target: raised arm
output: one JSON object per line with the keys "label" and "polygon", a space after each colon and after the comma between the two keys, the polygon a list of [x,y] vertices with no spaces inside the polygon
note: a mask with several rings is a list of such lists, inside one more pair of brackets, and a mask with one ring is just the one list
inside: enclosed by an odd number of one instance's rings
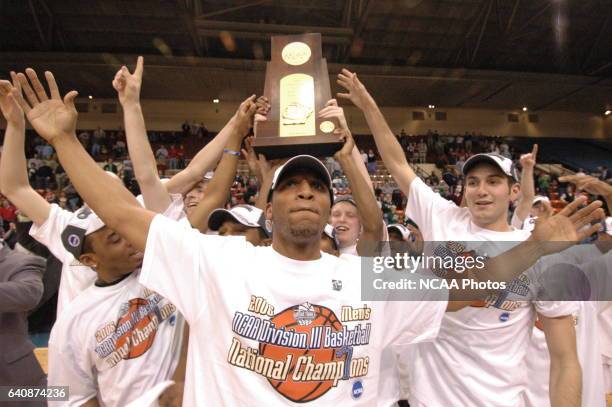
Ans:
{"label": "raised arm", "polygon": [[583,190],[594,195],[601,196],[606,202],[608,209],[612,211],[612,185],[609,184],[594,177],[586,175],[573,175],[569,176],[564,176],[559,178],[559,181],[571,183],[575,185],[577,189],[581,191]]}
{"label": "raised arm", "polygon": [[11,72],[13,85],[7,81],[0,81],[0,109],[7,122],[2,158],[0,162],[0,188],[2,193],[17,207],[36,224],[40,225],[46,221],[50,212],[51,205],[31,187],[28,178],[27,163],[24,150],[25,136],[25,121],[22,109],[17,102],[20,91],[19,82],[15,73]]}
{"label": "raised arm", "polygon": [[45,72],[51,98],[48,97],[34,70],[29,68],[25,70],[32,83],[33,89],[24,74],[18,74],[19,81],[27,99],[27,103],[20,94],[18,100],[30,123],[40,136],[47,140],[57,151],[60,162],[79,193],[105,224],[125,238],[138,250],[144,251],[149,227],[155,213],[142,209],[133,195],[123,186],[104,172],[86,152],[77,138],[75,133],[77,116],[74,100],[78,94],[75,90],[67,93],[62,100],[55,80],[51,72]]}
{"label": "raised arm", "polygon": [[[599,224],[591,224],[603,218],[602,201],[596,201],[583,208],[579,209],[587,200],[582,196],[567,206],[557,214],[541,221],[536,222],[536,226],[529,239],[501,254],[484,261],[484,268],[471,268],[464,277],[483,282],[510,282],[532,266],[543,256],[554,254],[563,251],[594,233],[599,229]],[[465,299],[485,298],[489,294],[496,294],[497,290],[474,290],[452,289],[450,293],[450,298],[466,306]],[[458,310],[461,306],[454,308],[457,304],[450,304],[448,310]]]}
{"label": "raised arm", "polygon": [[[332,99],[327,102],[325,107],[319,112],[319,117],[322,119],[336,118],[340,124],[341,129],[344,129],[350,132],[343,108],[339,107],[336,99]],[[370,188],[374,189],[369,175],[360,153],[353,138],[353,144],[354,146],[351,152],[352,157],[357,166],[360,173]]]}
{"label": "raised arm", "polygon": [[347,99],[354,103],[363,113],[375,140],[377,148],[386,166],[392,174],[398,185],[404,194],[408,195],[411,183],[417,176],[410,166],[400,145],[395,136],[389,127],[383,115],[375,101],[362,83],[358,79],[356,74],[344,69],[338,76],[338,84],[347,90],[349,93],[337,93],[338,98]]}
{"label": "raised arm", "polygon": [[359,164],[363,165],[360,157],[357,162],[352,153],[355,148],[354,140],[349,130],[344,129],[340,129],[335,132],[344,142],[344,147],[335,154],[335,158],[340,164],[349,182],[350,188],[358,210],[359,219],[363,229],[358,242],[357,251],[360,255],[365,255],[367,245],[376,242],[383,240],[383,230],[384,226],[382,214],[375,197],[373,189],[365,180],[359,169]]}
{"label": "raised arm", "polygon": [[522,222],[527,218],[531,209],[534,197],[535,197],[534,176],[534,168],[536,164],[536,158],[538,149],[538,145],[534,143],[532,153],[525,154],[520,157],[520,162],[522,166],[521,181],[521,198],[515,212],[516,217]]}
{"label": "raised arm", "polygon": [[242,102],[234,118],[230,135],[225,147],[223,155],[207,188],[205,195],[189,218],[191,225],[204,233],[208,230],[208,218],[211,212],[215,209],[223,206],[227,199],[228,193],[235,178],[238,163],[242,141],[247,134],[250,123],[256,110],[255,99],[255,94]]}
{"label": "raised arm", "polygon": [[250,169],[256,176],[259,182],[259,189],[255,206],[263,211],[265,209],[267,202],[267,196],[271,188],[274,172],[278,166],[271,166],[264,155],[262,154],[257,155],[251,145],[251,140],[246,139],[245,148],[242,149],[242,154],[245,156]]}
{"label": "raised arm", "polygon": [[143,72],[143,57],[139,55],[134,73],[131,74],[126,66],[122,66],[115,76],[113,86],[118,93],[118,97],[123,109],[125,130],[129,155],[133,164],[134,174],[142,193],[145,207],[153,212],[160,213],[164,212],[171,203],[170,195],[160,180],[157,169],[155,157],[147,137],[146,127],[140,102],[140,94]]}

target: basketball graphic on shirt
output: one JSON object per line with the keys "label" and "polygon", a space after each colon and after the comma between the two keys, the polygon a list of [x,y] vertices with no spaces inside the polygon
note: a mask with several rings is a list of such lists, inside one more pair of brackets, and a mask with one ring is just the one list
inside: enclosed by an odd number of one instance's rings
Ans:
{"label": "basketball graphic on shirt", "polygon": [[[333,387],[333,380],[317,381],[294,381],[292,377],[297,359],[301,356],[311,356],[313,363],[324,363],[342,359],[336,357],[336,349],[332,348],[302,349],[291,348],[269,344],[259,344],[259,353],[263,356],[277,360],[285,360],[290,353],[293,357],[287,380],[283,381],[268,379],[270,383],[281,395],[294,402],[307,402],[312,401],[322,396]],[[326,307],[307,303],[293,306],[273,316],[270,321],[278,328],[283,328],[302,333],[310,333],[313,328],[329,326],[335,331],[341,331],[343,326],[333,311]]]}
{"label": "basketball graphic on shirt", "polygon": [[116,325],[116,332],[124,332],[116,340],[116,348],[120,349],[125,346],[127,347],[127,352],[122,352],[123,359],[132,359],[137,358],[145,353],[153,344],[157,330],[158,318],[152,310],[146,310],[151,307],[147,300],[140,298],[135,298],[124,304],[123,311]]}

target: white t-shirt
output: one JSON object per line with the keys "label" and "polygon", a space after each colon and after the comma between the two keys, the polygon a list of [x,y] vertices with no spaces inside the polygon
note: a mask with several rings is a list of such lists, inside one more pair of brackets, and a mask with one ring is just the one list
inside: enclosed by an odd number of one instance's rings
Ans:
{"label": "white t-shirt", "polygon": [[[579,306],[576,316],[576,331],[577,351],[582,369],[582,406],[605,406],[605,392],[601,359],[601,350],[600,343],[601,333],[598,318],[601,303],[595,301],[577,302]],[[549,379],[550,359],[545,337],[540,324],[536,323],[530,342],[526,360],[528,375],[527,387],[524,394],[524,402],[526,407],[535,407],[550,406],[549,391]],[[567,263],[581,266],[586,273],[589,268],[602,268],[603,255],[594,244],[574,246],[560,253],[542,258],[535,266],[542,270],[560,263]]]}
{"label": "white t-shirt", "polygon": [[62,264],[60,283],[58,292],[57,309],[57,316],[59,317],[67,306],[79,294],[88,287],[93,284],[97,276],[95,271],[89,267],[84,265],[67,250],[62,243],[61,234],[74,216],[72,212],[63,209],[52,203],[48,218],[41,225],[33,224],[30,229],[29,234],[38,241],[46,246],[49,250]]}
{"label": "white t-shirt", "polygon": [[[80,294],[57,320],[52,330],[49,342],[49,366],[48,385],[53,386],[70,386],[69,406],[79,406],[96,395],[102,406],[124,406],[157,384],[171,378],[178,363],[182,341],[184,321],[173,304],[158,294],[146,288],[137,281],[139,272],[135,272],[116,284],[104,287],[92,285]],[[67,405],[63,402],[49,405]]]}
{"label": "white t-shirt", "polygon": [[[537,277],[529,270],[512,283],[507,291],[487,300],[445,315],[438,337],[435,341],[413,346],[401,361],[406,363],[410,378],[410,404],[432,407],[445,407],[453,405],[485,407],[492,406],[516,407],[520,402],[520,394],[526,381],[524,361],[530,334],[537,311],[546,316],[555,317],[572,314],[577,306],[573,303],[532,301]],[[497,232],[481,228],[473,223],[468,208],[461,208],[439,196],[417,178],[411,184],[406,210],[407,215],[416,222],[426,242],[453,242],[453,250],[459,253],[471,251],[490,256],[496,256],[528,237],[529,232],[514,229],[508,232]],[[446,249],[442,243],[433,250]]]}
{"label": "white t-shirt", "polygon": [[292,400],[303,403],[317,400],[316,405],[333,406],[343,405],[368,406],[375,404],[378,394],[379,366],[382,349],[390,343],[414,343],[429,340],[436,336],[447,301],[373,302],[361,301],[360,260],[349,256],[342,259],[322,253],[321,258],[313,261],[298,261],[282,256],[271,247],[254,247],[242,237],[225,237],[206,235],[161,216],[156,216],[150,226],[140,282],[173,301],[190,325],[190,334],[184,405],[195,406],[285,406]]}
{"label": "white t-shirt", "polygon": [[[46,246],[49,250],[62,264],[60,283],[57,304],[57,316],[59,316],[72,300],[95,282],[97,275],[95,271],[89,267],[84,265],[67,250],[62,243],[61,234],[75,215],[71,212],[61,208],[57,204],[52,204],[50,209],[49,216],[42,225],[33,224],[30,229],[29,234],[38,241]],[[172,202],[163,215],[188,224],[184,210],[183,197],[179,194],[171,194]],[[141,195],[135,198],[144,208],[144,202]]]}

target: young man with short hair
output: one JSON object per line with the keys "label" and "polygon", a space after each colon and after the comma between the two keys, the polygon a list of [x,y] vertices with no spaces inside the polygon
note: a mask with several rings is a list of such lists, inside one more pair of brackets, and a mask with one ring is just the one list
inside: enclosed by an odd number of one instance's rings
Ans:
{"label": "young man with short hair", "polygon": [[[489,297],[480,308],[470,307],[445,315],[440,334],[435,342],[415,346],[413,354],[407,355],[411,378],[411,405],[418,407],[435,407],[453,405],[490,406],[516,406],[520,401],[522,387],[526,381],[524,363],[532,322],[537,312],[541,317],[551,353],[551,401],[554,407],[579,405],[581,392],[581,372],[576,351],[572,314],[577,308],[575,303],[535,301],[525,289],[529,286],[518,281],[511,289]],[[413,171],[378,106],[354,73],[344,69],[338,76],[338,83],[348,91],[337,96],[352,101],[364,114],[383,160],[404,194],[408,197],[406,212],[417,223],[425,241],[441,242],[432,250],[457,255],[474,250],[491,257],[503,252],[529,237],[529,232],[515,229],[508,224],[508,207],[517,197],[520,190],[516,171],[511,160],[494,153],[473,155],[464,165],[465,187],[464,198],[468,207],[461,208],[434,193]]]}
{"label": "young man with short hair", "polygon": [[[124,406],[159,383],[171,378],[178,362],[182,338],[183,322],[174,305],[160,295],[140,284],[138,278],[143,255],[113,229],[106,226],[89,207],[83,207],[73,214],[45,201],[23,181],[25,174],[25,160],[18,148],[23,148],[24,126],[19,126],[23,113],[17,102],[19,87],[18,81],[27,85],[26,93],[31,90],[24,75],[13,75],[14,87],[5,81],[0,81],[0,107],[10,123],[6,148],[11,151],[10,158],[5,155],[0,164],[0,183],[4,191],[12,196],[34,223],[30,233],[48,248],[63,264],[58,303],[58,317],[52,329],[49,341],[48,385],[53,386],[70,385],[68,405],[99,406]],[[121,182],[105,173],[91,160],[92,165],[102,172],[97,175],[122,188]],[[36,87],[40,84],[33,71],[27,70],[28,75]]]}

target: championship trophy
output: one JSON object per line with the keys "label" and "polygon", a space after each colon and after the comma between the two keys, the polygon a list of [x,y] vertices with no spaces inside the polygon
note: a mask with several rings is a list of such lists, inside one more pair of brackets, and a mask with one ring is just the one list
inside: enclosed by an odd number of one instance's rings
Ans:
{"label": "championship trophy", "polygon": [[271,107],[266,120],[257,122],[254,129],[255,135],[253,146],[256,153],[265,155],[267,159],[283,158],[301,154],[309,154],[315,156],[331,156],[342,147],[342,142],[332,133],[339,125],[338,120],[318,119],[317,114],[331,98],[331,92],[326,60],[322,57],[321,34],[312,34],[272,37],[271,61],[267,63],[264,94],[269,100]]}

